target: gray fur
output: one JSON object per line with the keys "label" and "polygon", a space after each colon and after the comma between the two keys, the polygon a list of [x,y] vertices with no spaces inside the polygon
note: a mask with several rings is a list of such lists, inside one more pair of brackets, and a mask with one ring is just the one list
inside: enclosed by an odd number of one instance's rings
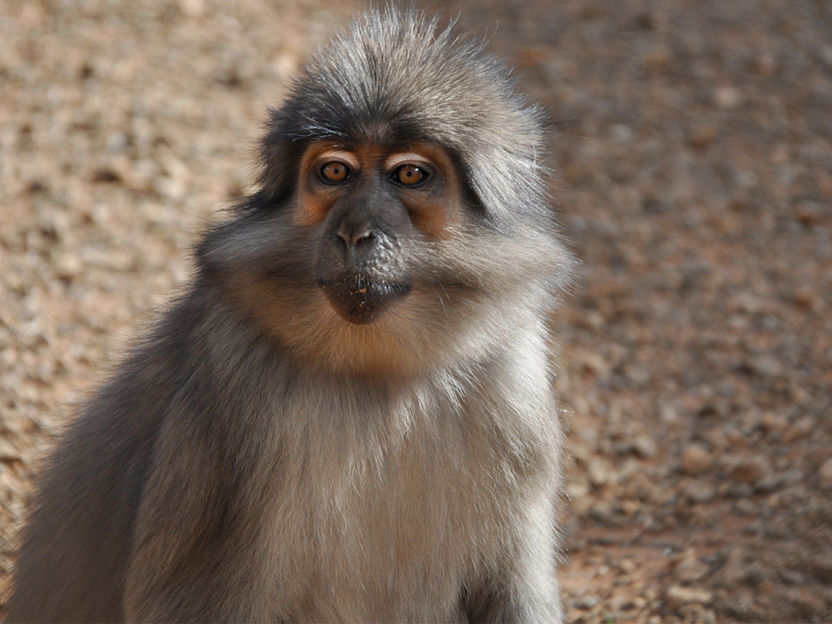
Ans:
{"label": "gray fur", "polygon": [[[369,12],[310,62],[283,108],[273,113],[263,149],[262,189],[239,205],[236,218],[208,233],[198,249],[199,272],[192,285],[81,414],[51,462],[25,535],[9,609],[9,621],[559,621],[561,615],[555,571],[557,544],[553,515],[560,487],[560,432],[552,389],[547,317],[568,277],[571,263],[544,203],[538,113],[515,93],[503,70],[476,46],[412,12]],[[343,141],[427,139],[445,146],[454,155],[466,185],[467,218],[442,240],[417,240],[404,259],[414,278],[413,291],[370,325],[348,324],[334,312],[310,276],[317,233],[292,222],[297,161],[309,141],[336,137]]]}

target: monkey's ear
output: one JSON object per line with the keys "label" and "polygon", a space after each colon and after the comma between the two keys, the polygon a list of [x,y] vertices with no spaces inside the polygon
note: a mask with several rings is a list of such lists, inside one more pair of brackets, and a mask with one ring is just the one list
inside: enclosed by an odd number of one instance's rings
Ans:
{"label": "monkey's ear", "polygon": [[269,109],[269,119],[266,125],[266,133],[260,143],[259,157],[260,170],[258,178],[261,199],[272,205],[282,204],[292,196],[297,181],[299,164],[307,141],[289,135],[287,119],[288,115],[286,109]]}

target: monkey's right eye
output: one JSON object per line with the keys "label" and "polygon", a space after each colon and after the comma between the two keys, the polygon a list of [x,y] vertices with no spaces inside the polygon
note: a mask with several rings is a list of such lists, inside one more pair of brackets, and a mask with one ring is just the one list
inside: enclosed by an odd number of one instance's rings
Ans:
{"label": "monkey's right eye", "polygon": [[320,170],[320,176],[323,181],[328,184],[336,184],[344,182],[350,177],[352,172],[346,164],[340,161],[331,161],[323,165]]}

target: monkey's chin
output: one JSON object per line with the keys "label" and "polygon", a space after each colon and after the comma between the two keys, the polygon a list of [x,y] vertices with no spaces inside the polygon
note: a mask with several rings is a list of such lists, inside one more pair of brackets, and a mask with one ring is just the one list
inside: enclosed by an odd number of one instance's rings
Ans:
{"label": "monkey's chin", "polygon": [[351,323],[359,325],[372,323],[395,301],[407,295],[410,290],[410,284],[369,281],[362,279],[350,278],[332,279],[319,279],[318,284],[326,296],[333,309],[345,320]]}

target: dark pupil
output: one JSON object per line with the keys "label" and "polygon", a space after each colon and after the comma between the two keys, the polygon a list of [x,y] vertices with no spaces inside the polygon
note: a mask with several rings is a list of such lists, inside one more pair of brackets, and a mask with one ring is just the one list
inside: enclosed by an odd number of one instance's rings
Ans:
{"label": "dark pupil", "polygon": [[341,174],[342,170],[340,166],[338,165],[331,165],[330,168],[329,173],[331,177],[339,177]]}
{"label": "dark pupil", "polygon": [[402,171],[402,176],[404,180],[409,182],[417,180],[419,176],[419,172],[418,168],[414,167],[405,167]]}

